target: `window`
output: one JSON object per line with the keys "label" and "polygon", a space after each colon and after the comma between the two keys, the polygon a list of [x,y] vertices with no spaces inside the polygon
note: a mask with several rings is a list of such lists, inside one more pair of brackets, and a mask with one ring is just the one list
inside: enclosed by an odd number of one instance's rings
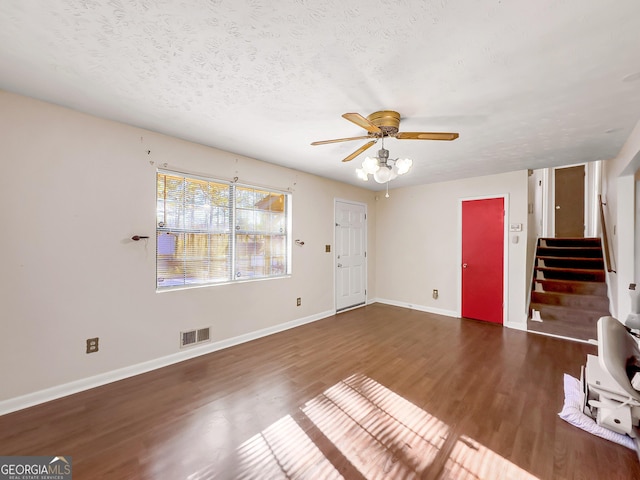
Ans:
{"label": "window", "polygon": [[157,232],[156,285],[159,290],[175,287],[195,286],[251,279],[277,277],[289,274],[291,270],[290,253],[290,194],[267,190],[263,188],[183,175],[178,173],[159,171],[157,175]]}

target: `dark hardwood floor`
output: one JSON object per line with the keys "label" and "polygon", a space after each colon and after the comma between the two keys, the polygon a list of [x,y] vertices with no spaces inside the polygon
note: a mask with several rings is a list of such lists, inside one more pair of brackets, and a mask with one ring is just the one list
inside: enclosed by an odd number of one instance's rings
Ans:
{"label": "dark hardwood floor", "polygon": [[635,452],[579,430],[557,417],[563,402],[563,372],[577,377],[588,353],[596,353],[593,346],[508,329],[469,320],[461,320],[376,304],[162,369],[0,417],[0,455],[61,455],[72,456],[74,479],[327,479],[331,478],[362,479],[639,479],[640,467]]}

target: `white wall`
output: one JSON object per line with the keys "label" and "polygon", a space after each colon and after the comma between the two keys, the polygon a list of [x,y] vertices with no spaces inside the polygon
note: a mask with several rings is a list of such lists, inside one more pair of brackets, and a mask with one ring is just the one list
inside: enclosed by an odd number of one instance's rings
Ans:
{"label": "white wall", "polygon": [[[527,239],[527,170],[503,174],[392,190],[388,199],[380,195],[377,204],[377,231],[376,269],[379,273],[376,277],[376,291],[380,300],[398,304],[410,305],[414,308],[452,315],[458,314],[459,284],[459,221],[459,200],[472,197],[509,195],[508,216],[504,223],[523,223],[523,232],[509,234],[508,253],[508,309],[504,324],[517,328],[526,328],[526,304],[527,290],[526,261]],[[432,297],[432,289],[439,289],[439,297],[436,301]],[[520,242],[514,244],[511,239],[517,235]]]}
{"label": "white wall", "polygon": [[[0,119],[2,171],[0,178],[1,221],[0,252],[1,265],[0,402],[178,353],[179,330],[211,325],[214,343],[295,321],[317,318],[334,312],[333,253],[324,253],[324,244],[333,244],[334,197],[368,203],[369,251],[375,250],[375,208],[373,192],[95,117],[0,91]],[[168,168],[229,179],[237,175],[242,182],[293,190],[293,237],[305,241],[304,247],[293,246],[293,274],[290,278],[159,293],[155,292],[155,169],[166,164]],[[369,257],[369,296],[375,296],[375,258]],[[86,355],[85,339],[100,337],[100,352]],[[149,241],[131,242],[134,234],[151,236]],[[302,307],[296,307],[295,297],[302,297]]]}
{"label": "white wall", "polygon": [[[637,218],[640,214],[640,167],[635,173],[635,216],[636,220],[635,229],[635,246],[634,250],[635,256],[635,273],[634,278],[636,282],[640,282],[640,219]],[[639,286],[636,288],[640,288],[640,284]]]}
{"label": "white wall", "polygon": [[614,260],[614,267],[617,273],[608,275],[612,297],[613,315],[622,320],[626,319],[630,309],[630,303],[628,289],[630,283],[638,283],[639,279],[635,278],[636,262],[640,261],[635,255],[635,226],[638,221],[635,206],[636,197],[635,186],[635,174],[640,168],[640,123],[639,121],[616,158],[606,161],[604,167],[604,178],[603,199],[606,203],[605,212],[608,232]]}
{"label": "white wall", "polygon": [[602,161],[597,161],[585,163],[585,237],[597,237],[601,234],[599,226],[600,211],[599,208],[599,199],[602,192]]}
{"label": "white wall", "polygon": [[[528,178],[528,211],[527,234],[527,267],[526,274],[527,278],[531,278],[534,265],[534,261],[537,241],[537,238],[543,236],[543,204],[545,189],[544,183],[545,175],[544,169],[539,169],[531,172]],[[530,288],[529,283],[526,288]],[[527,300],[530,294],[528,292]]]}

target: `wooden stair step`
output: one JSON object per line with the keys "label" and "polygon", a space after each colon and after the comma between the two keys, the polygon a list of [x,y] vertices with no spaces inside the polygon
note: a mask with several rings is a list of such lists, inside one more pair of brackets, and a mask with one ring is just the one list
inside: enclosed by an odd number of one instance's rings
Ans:
{"label": "wooden stair step", "polygon": [[594,237],[569,237],[565,238],[539,238],[539,246],[546,247],[601,247],[601,243],[600,238]]}
{"label": "wooden stair step", "polygon": [[604,269],[572,269],[564,268],[542,267],[535,266],[536,273],[535,278],[540,279],[576,280],[581,281],[605,282],[605,274]]}
{"label": "wooden stair step", "polygon": [[577,325],[574,323],[565,323],[561,321],[547,322],[538,322],[529,320],[528,325],[528,330],[542,333],[555,335],[587,341],[597,339],[597,326],[589,324],[583,325]]}
{"label": "wooden stair step", "polygon": [[570,247],[566,248],[558,247],[537,247],[537,255],[561,257],[567,256],[572,257],[602,258],[602,248],[598,247]]}
{"label": "wooden stair step", "polygon": [[597,321],[600,317],[609,315],[608,310],[588,310],[556,305],[550,305],[532,302],[530,305],[531,310],[538,310],[543,321],[551,322],[552,321],[562,321],[568,324],[574,323],[578,325],[586,324],[595,326]]}
{"label": "wooden stair step", "polygon": [[531,301],[537,304],[554,305],[574,308],[586,310],[606,311],[608,314],[609,302],[608,297],[599,295],[592,295],[574,294],[555,292],[541,292],[533,291]]}
{"label": "wooden stair step", "polygon": [[604,262],[602,258],[575,257],[537,256],[536,259],[536,265],[541,266],[559,268],[567,268],[590,269],[604,270]]}
{"label": "wooden stair step", "polygon": [[[535,279],[535,284],[541,285],[543,291],[548,292],[552,292],[576,294],[593,295],[607,296],[607,290],[606,283],[602,282],[588,282],[554,279]],[[539,291],[537,287],[534,284],[534,291]]]}

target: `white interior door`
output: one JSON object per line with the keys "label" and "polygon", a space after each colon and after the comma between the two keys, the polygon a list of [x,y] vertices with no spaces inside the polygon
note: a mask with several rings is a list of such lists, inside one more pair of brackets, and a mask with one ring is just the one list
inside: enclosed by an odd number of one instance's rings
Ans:
{"label": "white interior door", "polygon": [[335,217],[336,221],[336,253],[335,257],[336,287],[336,307],[337,311],[365,304],[366,300],[366,210],[365,205],[340,201],[336,201]]}

